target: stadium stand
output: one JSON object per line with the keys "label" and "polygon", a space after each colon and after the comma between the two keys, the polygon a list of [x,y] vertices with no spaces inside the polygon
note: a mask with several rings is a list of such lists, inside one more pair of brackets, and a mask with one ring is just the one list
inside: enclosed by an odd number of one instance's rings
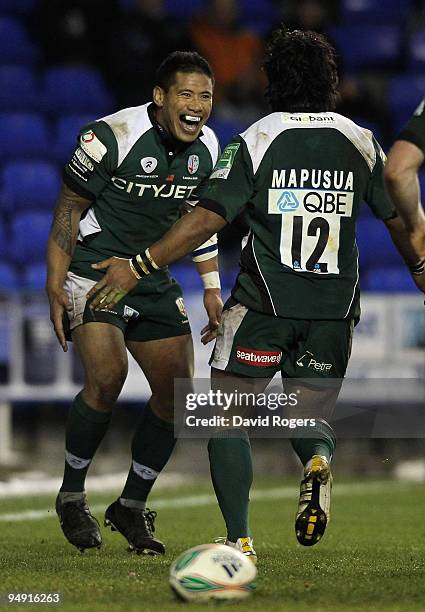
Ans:
{"label": "stadium stand", "polygon": [[44,75],[43,100],[42,105],[43,109],[55,113],[92,113],[96,116],[109,113],[113,106],[113,100],[107,89],[99,72],[95,68],[85,67],[64,66],[48,68]]}
{"label": "stadium stand", "polygon": [[11,235],[8,245],[9,251],[9,259],[17,264],[25,264],[30,261],[34,263],[37,262],[44,262],[48,234],[50,229],[52,216],[51,213],[34,211],[36,212],[17,212],[10,223]]}
{"label": "stadium stand", "polygon": [[38,50],[31,41],[24,23],[16,17],[0,16],[0,63],[18,63],[33,64],[38,60],[40,55]]}
{"label": "stadium stand", "polygon": [[0,113],[0,131],[2,139],[2,146],[0,150],[0,160],[7,161],[18,159],[38,158],[45,157],[49,152],[48,144],[51,139],[47,121],[41,113],[6,113]]}
{"label": "stadium stand", "polygon": [[11,112],[22,111],[37,111],[40,104],[39,80],[35,71],[31,66],[25,65],[15,65],[0,65],[0,112],[7,111]]}
{"label": "stadium stand", "polygon": [[0,201],[4,210],[15,211],[21,209],[38,211],[45,210],[53,211],[53,206],[60,188],[60,175],[57,166],[47,161],[41,161],[33,160],[31,161],[18,161],[9,163],[4,165],[1,173],[2,181],[2,189],[0,193]]}
{"label": "stadium stand", "polygon": [[379,19],[379,22],[398,22],[402,19],[407,19],[410,10],[412,6],[412,0],[385,0],[384,2],[381,0],[342,0],[341,12],[344,23],[353,23],[354,21],[365,22],[372,22]]}
{"label": "stadium stand", "polygon": [[[41,41],[34,35],[38,30],[29,23],[36,23],[39,0],[0,0],[0,132],[2,136],[0,155],[0,250],[8,255],[9,260],[2,272],[2,279],[19,279],[14,265],[25,258],[23,253],[33,253],[36,267],[22,281],[23,285],[35,287],[41,277],[37,265],[44,257],[44,242],[50,222],[48,218],[54,205],[60,178],[61,167],[68,157],[79,129],[90,121],[117,109],[114,98],[104,80],[100,66],[76,64],[55,64],[55,58],[45,58],[37,45]],[[341,0],[334,3],[340,11],[326,11],[327,21],[324,25],[341,54],[343,71],[362,80],[364,71],[384,77],[386,85],[381,99],[377,89],[376,96],[391,120],[390,134],[396,135],[425,93],[425,39],[423,3],[397,0]],[[409,277],[403,278],[399,259],[382,224],[372,218],[372,212],[363,206],[359,223],[359,242],[361,263],[367,274],[363,285],[372,291],[382,285],[408,291],[411,285]],[[299,8],[296,2],[279,3],[271,1],[239,0],[239,26],[263,37],[282,17],[289,21]],[[246,129],[241,108],[232,109],[230,100],[217,101],[209,125],[216,131],[222,147],[236,134]],[[164,0],[165,13],[176,19],[176,28],[182,27],[208,6],[208,0]],[[373,130],[380,143],[388,135],[366,106],[353,120]],[[179,277],[188,288],[197,286],[197,279],[192,278],[192,267],[184,264],[178,268]],[[136,0],[119,0],[117,4],[122,12],[135,12]],[[234,279],[234,266],[227,269],[224,261],[223,277]],[[375,267],[379,271],[380,286],[373,271]],[[28,240],[29,227],[33,231],[33,239]],[[10,243],[5,241],[8,233],[12,238]],[[226,251],[227,245],[224,239],[222,248]]]}

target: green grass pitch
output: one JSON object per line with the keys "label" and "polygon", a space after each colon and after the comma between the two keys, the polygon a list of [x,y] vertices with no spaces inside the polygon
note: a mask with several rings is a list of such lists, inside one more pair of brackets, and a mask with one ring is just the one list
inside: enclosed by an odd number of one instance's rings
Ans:
{"label": "green grass pitch", "polygon": [[[390,481],[375,483],[335,483],[331,522],[323,541],[307,550],[296,543],[293,521],[297,497],[297,484],[258,479],[255,483],[251,512],[251,521],[259,560],[257,592],[247,601],[231,605],[232,609],[297,612],[360,611],[425,611],[425,490],[423,486]],[[199,605],[178,603],[169,589],[167,579],[169,565],[176,555],[189,547],[210,541],[225,533],[218,509],[210,496],[212,492],[210,485],[206,483],[159,492],[152,496],[151,508],[158,504],[157,535],[167,544],[168,554],[162,558],[143,557],[128,553],[122,537],[103,528],[104,542],[102,549],[81,554],[64,540],[53,509],[53,496],[0,500],[0,591],[38,592],[61,591],[64,603],[56,609],[86,611],[171,611],[215,609],[224,605],[215,603]],[[20,521],[5,520],[4,515],[49,509],[53,515],[41,519]],[[114,499],[113,494],[89,497],[98,519],[103,519],[101,509]],[[54,609],[50,606],[13,605],[0,606],[4,610]]]}

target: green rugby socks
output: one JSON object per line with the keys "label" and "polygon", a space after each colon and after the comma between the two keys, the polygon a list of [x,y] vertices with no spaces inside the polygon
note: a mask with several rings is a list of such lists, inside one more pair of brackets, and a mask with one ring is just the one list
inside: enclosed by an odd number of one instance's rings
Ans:
{"label": "green rugby socks", "polygon": [[248,517],[249,493],[253,478],[251,450],[249,439],[244,431],[232,430],[231,435],[240,435],[240,437],[228,437],[210,438],[208,448],[212,481],[218,502],[226,524],[228,540],[235,542],[241,537],[249,536]]}
{"label": "green rugby socks", "polygon": [[86,475],[92,459],[108,428],[111,417],[110,413],[96,411],[89,407],[84,401],[80,392],[75,398],[68,415],[66,430],[65,468],[63,481],[60,492],[83,492]]}
{"label": "green rugby socks", "polygon": [[[173,451],[176,441],[174,437],[174,425],[163,420],[156,416],[148,403],[145,408],[132,442],[132,464],[121,496],[122,500],[129,500],[146,501],[148,495],[154,484],[157,477],[165,466]],[[124,506],[128,504],[124,501]]]}
{"label": "green rugby socks", "polygon": [[323,455],[330,461],[334,452],[336,441],[335,435],[330,425],[325,420],[317,419],[315,427],[308,428],[308,433],[310,437],[306,437],[301,435],[306,433],[305,428],[294,429],[294,435],[291,439],[292,446],[300,459],[304,466],[313,455]]}

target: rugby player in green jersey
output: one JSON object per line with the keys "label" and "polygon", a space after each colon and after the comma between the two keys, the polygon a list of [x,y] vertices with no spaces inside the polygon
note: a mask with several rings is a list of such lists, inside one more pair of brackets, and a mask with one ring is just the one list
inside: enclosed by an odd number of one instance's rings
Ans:
{"label": "rugby player in green jersey", "polygon": [[425,158],[425,98],[424,98],[405,127],[404,127],[390,151],[385,169],[385,177],[388,189],[395,206],[400,215],[403,219],[408,230],[412,246],[418,253],[418,261],[411,266],[412,277],[420,289],[425,290],[425,214],[421,202],[421,197],[419,181],[417,176],[419,169],[423,166]]}
{"label": "rugby player in green jersey", "polygon": [[[328,417],[336,399],[349,360],[354,323],[359,319],[358,253],[355,241],[355,229],[361,203],[365,200],[376,217],[385,222],[396,244],[408,264],[418,261],[403,225],[385,191],[383,175],[385,156],[371,132],[333,111],[337,95],[337,74],[334,51],[322,35],[305,31],[287,31],[283,26],[274,33],[268,46],[264,66],[269,81],[267,93],[273,112],[252,125],[225,148],[193,213],[180,221],[159,241],[128,261],[110,258],[95,267],[109,271],[93,290],[99,292],[92,307],[114,296],[115,290],[128,291],[139,283],[131,268],[137,266],[137,276],[153,277],[161,267],[181,257],[232,220],[245,207],[250,231],[241,255],[241,268],[231,295],[225,307],[211,361],[213,386],[234,389],[235,376],[244,392],[250,380],[262,379],[265,385],[279,371],[288,390],[301,388],[303,401],[301,408],[315,417],[313,426],[293,429],[292,444],[304,467],[295,525],[297,540],[306,547],[319,542],[329,521],[331,478],[330,462],[335,449],[335,436]],[[256,559],[248,527],[248,505],[252,474],[249,438],[243,429],[211,437],[208,447],[213,485],[227,526],[227,543]]]}
{"label": "rugby player in green jersey", "polygon": [[[91,268],[92,263],[111,256],[126,258],[160,238],[193,203],[193,191],[208,177],[218,158],[219,146],[214,132],[205,125],[211,112],[214,80],[210,65],[195,52],[174,52],[166,58],[157,71],[152,103],[123,110],[87,125],[81,130],[75,152],[63,172],[63,186],[56,209],[48,243],[48,268],[47,289],[55,332],[64,351],[71,336],[83,364],[85,375],[84,387],[74,400],[67,423],[64,479],[55,505],[64,534],[70,542],[82,550],[102,544],[99,525],[89,511],[84,490],[85,477],[92,459],[108,427],[112,410],[127,377],[127,348],[146,376],[152,393],[133,438],[131,467],[121,496],[106,510],[105,523],[121,533],[137,552],[163,555],[165,547],[153,534],[155,513],[146,508],[147,497],[157,477],[169,459],[175,444],[173,424],[173,377],[190,378],[193,374],[193,350],[190,328],[180,288],[164,268],[148,282],[141,283],[114,307],[107,309],[109,297],[94,312],[85,296],[104,274]],[[215,235],[192,253],[205,287],[204,304],[210,321],[202,332],[206,341],[218,325],[222,307],[217,262],[217,239]],[[114,299],[122,298],[124,293],[115,292]]]}

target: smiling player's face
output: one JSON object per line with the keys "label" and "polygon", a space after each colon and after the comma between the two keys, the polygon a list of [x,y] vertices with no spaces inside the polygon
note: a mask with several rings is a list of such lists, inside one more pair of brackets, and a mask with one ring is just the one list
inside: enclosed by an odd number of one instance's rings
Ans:
{"label": "smiling player's face", "polygon": [[153,97],[157,109],[156,116],[157,121],[175,138],[186,143],[193,142],[199,135],[203,126],[211,113],[213,88],[211,79],[205,74],[195,72],[191,73],[176,72],[174,83],[166,91],[158,86],[154,88]]}

